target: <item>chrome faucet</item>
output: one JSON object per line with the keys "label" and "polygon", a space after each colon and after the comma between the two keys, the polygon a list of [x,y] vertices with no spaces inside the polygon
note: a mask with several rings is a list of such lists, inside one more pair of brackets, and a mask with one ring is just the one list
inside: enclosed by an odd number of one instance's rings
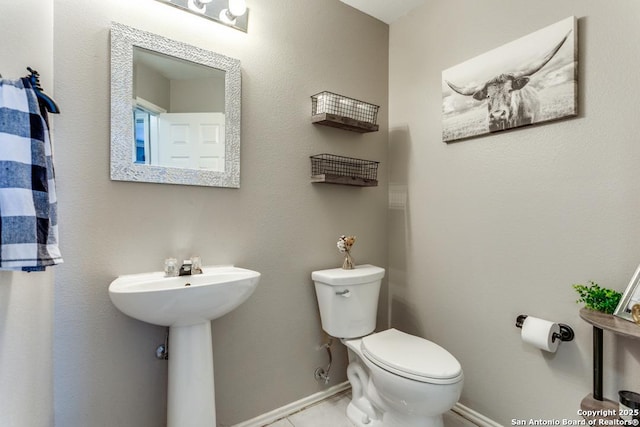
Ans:
{"label": "chrome faucet", "polygon": [[182,265],[179,270],[179,276],[189,275],[202,274],[202,269],[201,264],[200,257],[193,257],[189,260],[184,260]]}
{"label": "chrome faucet", "polygon": [[165,268],[164,266],[165,277],[170,277],[201,274],[203,273],[200,257],[199,256],[195,256],[188,260],[184,260],[182,265],[178,268],[178,261],[174,258],[167,258],[165,261]]}
{"label": "chrome faucet", "polygon": [[185,260],[179,270],[179,276],[192,275],[192,261],[190,260]]}

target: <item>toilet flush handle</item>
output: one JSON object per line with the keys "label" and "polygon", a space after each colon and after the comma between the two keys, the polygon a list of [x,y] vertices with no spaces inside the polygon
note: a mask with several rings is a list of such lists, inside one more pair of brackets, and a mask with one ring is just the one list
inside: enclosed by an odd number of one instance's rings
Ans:
{"label": "toilet flush handle", "polygon": [[350,290],[346,289],[342,291],[337,291],[335,294],[339,296],[341,296],[347,298],[351,296]]}

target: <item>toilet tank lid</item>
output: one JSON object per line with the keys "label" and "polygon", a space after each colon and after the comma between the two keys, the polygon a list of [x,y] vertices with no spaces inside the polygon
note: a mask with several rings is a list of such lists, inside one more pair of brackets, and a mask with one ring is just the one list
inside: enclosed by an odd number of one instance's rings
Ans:
{"label": "toilet tank lid", "polygon": [[376,365],[402,376],[424,382],[439,383],[451,383],[459,380],[462,376],[462,367],[455,357],[442,347],[428,340],[393,329],[387,330],[363,337],[361,347],[364,355]]}
{"label": "toilet tank lid", "polygon": [[385,273],[385,269],[372,265],[366,264],[364,265],[358,265],[353,269],[348,270],[339,268],[315,271],[312,272],[312,280],[335,286],[342,286],[366,283],[382,279]]}

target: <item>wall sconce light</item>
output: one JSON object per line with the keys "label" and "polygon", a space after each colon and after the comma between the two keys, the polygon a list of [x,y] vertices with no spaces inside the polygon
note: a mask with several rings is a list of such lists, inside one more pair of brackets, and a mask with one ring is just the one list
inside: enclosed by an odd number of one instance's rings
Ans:
{"label": "wall sconce light", "polygon": [[248,11],[245,0],[156,0],[161,2],[220,23],[242,31],[247,33],[248,19]]}

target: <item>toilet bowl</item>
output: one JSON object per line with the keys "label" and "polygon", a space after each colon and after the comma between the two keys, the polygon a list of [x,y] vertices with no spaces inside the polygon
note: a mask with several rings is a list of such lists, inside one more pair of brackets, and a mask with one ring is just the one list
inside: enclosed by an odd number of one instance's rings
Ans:
{"label": "toilet bowl", "polygon": [[379,291],[384,269],[370,265],[361,265],[352,270],[335,269],[316,271],[312,273],[319,305],[323,329],[330,335],[339,338],[348,349],[349,359],[347,375],[352,388],[352,399],[347,408],[347,416],[357,427],[443,427],[442,415],[454,406],[462,391],[463,373],[459,362],[446,350],[433,342],[393,329],[374,333]]}

